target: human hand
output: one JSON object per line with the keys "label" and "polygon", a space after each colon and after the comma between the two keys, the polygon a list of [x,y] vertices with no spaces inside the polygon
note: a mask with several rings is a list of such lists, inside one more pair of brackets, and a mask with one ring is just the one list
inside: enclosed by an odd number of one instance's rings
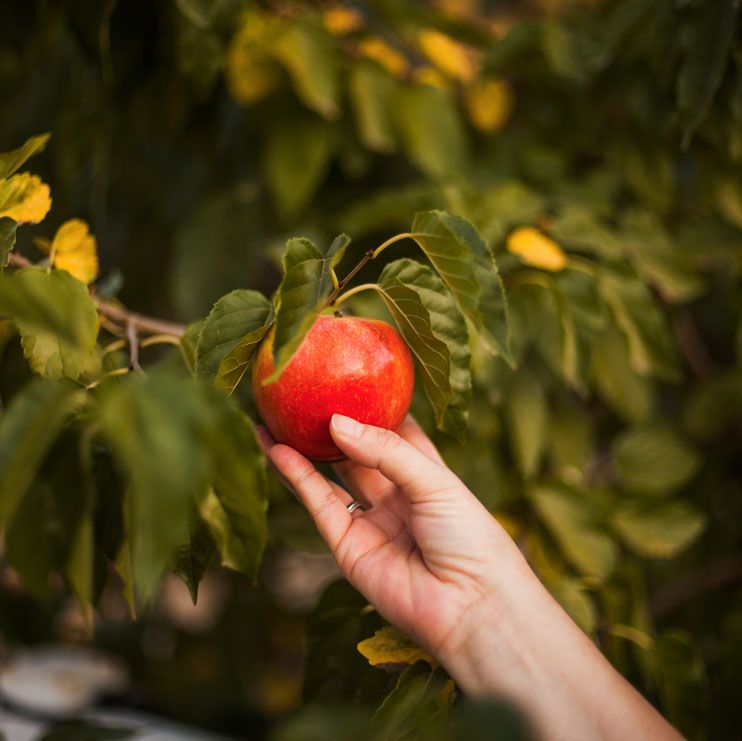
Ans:
{"label": "human hand", "polygon": [[[327,479],[303,455],[284,445],[276,444],[264,428],[259,433],[270,460],[308,509],[348,581],[369,599],[381,614],[442,661],[466,638],[467,630],[483,612],[493,613],[498,575],[509,568],[528,569],[519,552],[504,530],[463,483],[446,467],[433,444],[410,416],[404,421],[397,434],[383,429],[360,424],[345,416],[334,415],[331,426],[332,438],[348,459],[333,465],[348,491]],[[346,510],[354,498],[361,501],[368,509]]]}
{"label": "human hand", "polygon": [[[546,591],[506,532],[461,481],[446,467],[436,449],[410,416],[396,433],[359,423],[341,415],[332,416],[331,436],[348,459],[333,465],[347,490],[324,477],[306,458],[288,446],[277,444],[263,427],[258,432],[270,461],[306,506],[347,579],[389,620],[438,659],[467,694],[505,696],[525,710],[540,737],[548,739],[636,739],[676,741],[681,737],[611,665]],[[362,501],[369,509],[347,511],[354,497]]]}

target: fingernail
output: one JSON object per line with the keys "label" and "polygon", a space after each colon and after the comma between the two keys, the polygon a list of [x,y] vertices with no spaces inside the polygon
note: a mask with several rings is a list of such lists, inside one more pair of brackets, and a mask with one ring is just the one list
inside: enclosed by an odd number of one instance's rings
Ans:
{"label": "fingernail", "polygon": [[363,430],[363,425],[351,418],[340,414],[334,414],[332,417],[331,424],[334,431],[347,438],[358,438],[361,434]]}

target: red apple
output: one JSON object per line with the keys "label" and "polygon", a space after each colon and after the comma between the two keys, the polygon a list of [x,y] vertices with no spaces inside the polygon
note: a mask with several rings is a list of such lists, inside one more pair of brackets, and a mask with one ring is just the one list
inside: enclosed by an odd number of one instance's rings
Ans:
{"label": "red apple", "polygon": [[252,386],[257,407],[266,425],[275,439],[294,448],[309,458],[318,461],[338,460],[344,457],[331,438],[329,424],[333,413],[344,414],[365,423],[396,430],[405,416],[411,403],[414,387],[414,368],[409,350],[396,329],[384,322],[365,318],[320,315],[305,337],[299,349],[276,382],[263,384],[273,371],[273,329],[258,350],[254,364]]}

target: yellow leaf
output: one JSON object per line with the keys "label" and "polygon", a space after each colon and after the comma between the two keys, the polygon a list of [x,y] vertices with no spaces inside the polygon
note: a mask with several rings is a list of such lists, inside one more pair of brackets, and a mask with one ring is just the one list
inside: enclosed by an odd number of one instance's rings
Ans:
{"label": "yellow leaf", "polygon": [[445,90],[449,89],[450,85],[444,76],[433,67],[427,65],[416,68],[413,72],[413,80],[418,83],[427,85]]}
{"label": "yellow leaf", "polygon": [[475,127],[481,131],[489,133],[501,130],[509,118],[513,108],[513,96],[511,88],[505,81],[493,79],[479,79],[467,88],[464,94],[464,101],[470,118]]}
{"label": "yellow leaf", "polygon": [[50,252],[54,267],[66,271],[76,279],[86,284],[90,283],[98,276],[98,261],[96,241],[94,236],[90,234],[88,226],[85,222],[79,219],[71,219],[60,226],[50,246]]}
{"label": "yellow leaf", "polygon": [[343,36],[358,30],[364,25],[364,20],[362,15],[355,8],[339,5],[338,6],[328,7],[323,14],[323,22],[326,29],[335,36]]}
{"label": "yellow leaf", "polygon": [[279,84],[281,77],[280,67],[268,56],[266,46],[273,42],[282,28],[282,24],[276,19],[272,19],[264,15],[252,12],[245,16],[242,24],[230,43],[225,60],[225,77],[229,92],[236,101],[248,105],[256,102],[266,96]]}
{"label": "yellow leaf", "polygon": [[423,53],[441,72],[450,77],[464,82],[468,82],[475,78],[479,69],[479,64],[475,50],[460,43],[443,33],[434,29],[425,29],[419,33],[418,42]]}
{"label": "yellow leaf", "polygon": [[399,630],[392,626],[386,626],[375,632],[374,636],[358,643],[357,649],[369,662],[373,666],[389,664],[407,664],[411,665],[420,660],[427,661],[434,670],[439,664],[429,653],[417,646]]}
{"label": "yellow leaf", "polygon": [[51,207],[50,187],[42,182],[40,178],[27,172],[22,172],[0,182],[0,217],[6,216],[12,218],[19,223],[38,223],[43,220]]}
{"label": "yellow leaf", "polygon": [[372,60],[384,67],[390,74],[400,77],[406,74],[409,68],[408,60],[402,53],[380,38],[375,36],[371,36],[360,41],[358,47],[358,51],[361,56]]}
{"label": "yellow leaf", "polygon": [[567,264],[567,258],[561,247],[554,241],[533,227],[520,227],[511,233],[507,240],[507,249],[512,253],[520,256],[521,260],[526,264],[554,272],[562,270]]}

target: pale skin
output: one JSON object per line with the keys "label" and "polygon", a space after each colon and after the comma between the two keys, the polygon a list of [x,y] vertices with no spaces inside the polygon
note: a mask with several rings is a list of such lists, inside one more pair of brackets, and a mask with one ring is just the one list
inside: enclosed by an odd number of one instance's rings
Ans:
{"label": "pale skin", "polygon": [[[433,444],[410,416],[395,433],[334,415],[331,426],[332,438],[348,459],[334,465],[345,489],[324,477],[304,456],[286,445],[277,444],[262,427],[259,435],[270,461],[307,508],[346,578],[383,616],[435,656],[468,696],[508,698],[522,709],[542,739],[577,739],[658,740],[682,738],[669,723],[620,675],[547,592],[510,537],[467,487],[448,469]],[[367,507],[349,514],[346,506],[356,498]]]}

